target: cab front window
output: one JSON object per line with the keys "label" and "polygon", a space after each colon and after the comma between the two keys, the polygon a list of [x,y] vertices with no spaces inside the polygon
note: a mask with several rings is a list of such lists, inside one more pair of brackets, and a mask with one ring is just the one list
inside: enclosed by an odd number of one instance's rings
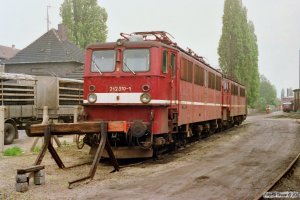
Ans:
{"label": "cab front window", "polygon": [[138,72],[142,72],[149,71],[150,54],[149,49],[125,49],[123,53],[123,71],[126,72],[134,72],[132,73]]}
{"label": "cab front window", "polygon": [[100,72],[98,73],[107,72],[111,72],[115,71],[115,64],[116,54],[115,50],[100,50],[98,51],[94,51],[92,55],[91,66],[91,72]]}

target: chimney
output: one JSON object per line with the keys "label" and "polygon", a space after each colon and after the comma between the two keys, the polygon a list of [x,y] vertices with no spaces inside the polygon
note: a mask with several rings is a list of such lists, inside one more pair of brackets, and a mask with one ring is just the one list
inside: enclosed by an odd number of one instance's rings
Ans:
{"label": "chimney", "polygon": [[68,40],[67,35],[67,28],[62,24],[58,24],[58,34],[61,40],[64,41]]}
{"label": "chimney", "polygon": [[15,49],[15,45],[13,44],[12,43],[12,48]]}

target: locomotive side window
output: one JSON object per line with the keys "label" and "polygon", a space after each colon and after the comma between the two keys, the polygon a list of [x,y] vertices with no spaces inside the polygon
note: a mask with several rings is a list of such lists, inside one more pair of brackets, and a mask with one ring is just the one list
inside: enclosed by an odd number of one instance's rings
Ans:
{"label": "locomotive side window", "polygon": [[167,73],[168,59],[168,51],[166,50],[163,51],[162,60],[162,71],[163,73]]}
{"label": "locomotive side window", "polygon": [[180,69],[180,79],[191,83],[193,82],[193,63],[190,61],[184,58],[181,58]]}
{"label": "locomotive side window", "polygon": [[188,74],[187,81],[192,83],[193,79],[193,63],[189,61],[188,62]]}
{"label": "locomotive side window", "polygon": [[91,72],[100,72],[98,73],[107,72],[112,72],[115,70],[115,66],[116,52],[113,50],[101,50],[99,51],[94,51],[92,55],[91,70]]}
{"label": "locomotive side window", "polygon": [[189,61],[186,59],[182,58],[181,61],[181,67],[180,71],[181,75],[180,76],[181,80],[182,80],[192,83],[193,79],[193,63]]}
{"label": "locomotive side window", "polygon": [[209,72],[208,77],[208,87],[212,89],[215,89],[215,74],[214,74],[211,72]]}
{"label": "locomotive side window", "polygon": [[203,87],[205,84],[205,77],[204,68],[200,67],[200,82]]}
{"label": "locomotive side window", "polygon": [[231,94],[234,95],[238,96],[239,92],[238,90],[239,90],[238,86],[232,83],[231,86]]}
{"label": "locomotive side window", "polygon": [[217,76],[216,77],[216,90],[221,91],[221,77]]}
{"label": "locomotive side window", "polygon": [[183,80],[187,81],[187,73],[188,75],[187,66],[187,60],[183,58],[181,58],[181,62],[180,75],[181,80]]}
{"label": "locomotive side window", "polygon": [[205,80],[205,87],[208,87],[209,80],[208,73],[205,69],[205,78],[204,76]]}
{"label": "locomotive side window", "polygon": [[149,71],[149,67],[150,53],[148,49],[125,49],[123,53],[123,71],[126,72],[142,72]]}
{"label": "locomotive side window", "polygon": [[234,85],[234,96],[235,94],[237,97],[237,92],[238,94],[237,89],[238,89],[236,85]]}
{"label": "locomotive side window", "polygon": [[172,53],[171,56],[171,63],[172,73],[172,77],[175,77],[176,75],[176,58],[175,54]]}
{"label": "locomotive side window", "polygon": [[212,89],[216,89],[216,78],[215,74],[212,73],[212,78],[213,76],[212,81]]}
{"label": "locomotive side window", "polygon": [[194,78],[194,82],[195,84],[203,86],[204,84],[204,69],[201,67],[197,65],[195,65]]}
{"label": "locomotive side window", "polygon": [[195,65],[194,70],[194,83],[198,85],[200,85],[200,67],[197,65]]}
{"label": "locomotive side window", "polygon": [[237,95],[237,87],[238,86],[234,85],[234,95]]}
{"label": "locomotive side window", "polygon": [[245,97],[245,89],[244,88],[240,88],[240,96]]}
{"label": "locomotive side window", "polygon": [[206,76],[207,74],[206,78],[207,76],[207,87],[210,88],[211,88],[211,82],[210,78],[211,80],[210,72],[207,72]]}

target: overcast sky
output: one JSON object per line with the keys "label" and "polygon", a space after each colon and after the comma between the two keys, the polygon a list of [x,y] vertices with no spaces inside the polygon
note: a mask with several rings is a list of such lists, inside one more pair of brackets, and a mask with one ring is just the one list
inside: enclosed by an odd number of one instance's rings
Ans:
{"label": "overcast sky", "polygon": [[[219,40],[221,35],[223,10],[224,0],[153,0],[149,1],[137,0],[100,0],[99,4],[107,9],[108,19],[107,25],[109,30],[108,37],[108,41],[116,41],[119,37],[120,32],[129,33],[139,31],[163,30],[168,32],[174,36],[176,42],[183,48],[187,47],[191,48],[200,55],[204,56],[213,67],[218,68],[218,58],[217,49]],[[259,53],[259,72],[264,75],[276,86],[279,97],[281,88],[291,87],[294,89],[299,87],[299,60],[300,38],[300,0],[243,0],[243,4],[248,8],[248,19],[253,21],[258,39]],[[0,25],[1,29],[0,34],[0,45],[11,46],[13,43],[17,48],[21,49],[27,46],[47,31],[46,18],[46,6],[51,5],[49,13],[51,23],[50,28],[56,28],[61,21],[59,14],[59,8],[63,0],[0,0]]]}

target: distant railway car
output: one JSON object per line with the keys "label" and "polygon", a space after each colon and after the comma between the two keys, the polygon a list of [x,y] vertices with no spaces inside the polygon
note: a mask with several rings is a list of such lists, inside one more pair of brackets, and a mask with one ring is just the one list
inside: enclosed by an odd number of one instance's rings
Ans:
{"label": "distant railway car", "polygon": [[[171,147],[175,148],[185,144],[187,140],[201,138],[223,128],[240,124],[246,117],[246,95],[245,87],[227,78],[219,71],[211,67],[199,56],[190,50],[186,51],[179,47],[171,41],[165,32],[137,32],[129,35],[120,34],[124,37],[116,42],[89,45],[87,49],[85,61],[84,86],[84,103],[86,119],[90,121],[103,121],[116,122],[123,127],[123,132],[109,132],[109,140],[117,158],[150,157],[155,153]],[[96,147],[99,139],[92,135],[86,135],[83,141],[92,147]]]}
{"label": "distant railway car", "polygon": [[283,112],[288,112],[293,111],[293,106],[292,102],[286,102],[282,103],[282,108]]}

